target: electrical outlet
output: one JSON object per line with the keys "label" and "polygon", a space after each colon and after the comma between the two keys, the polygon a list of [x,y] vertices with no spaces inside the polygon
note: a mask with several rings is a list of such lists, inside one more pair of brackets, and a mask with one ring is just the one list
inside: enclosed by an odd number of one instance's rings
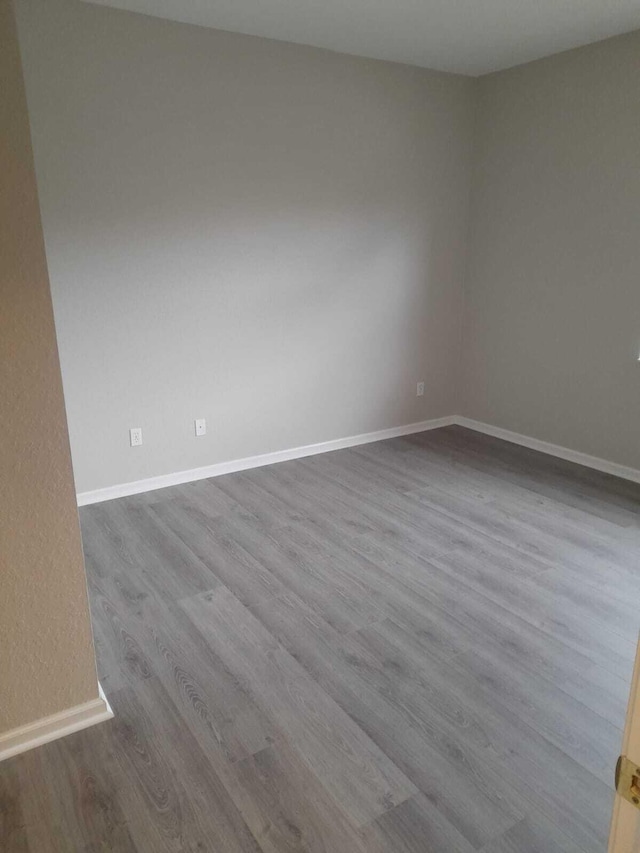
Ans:
{"label": "electrical outlet", "polygon": [[416,396],[421,397],[419,396],[424,396],[424,392],[425,384],[424,382],[419,382],[418,384],[417,382]]}
{"label": "electrical outlet", "polygon": [[130,428],[130,443],[131,447],[139,446],[143,444],[142,433],[142,428]]}
{"label": "electrical outlet", "polygon": [[206,419],[202,418],[203,419],[197,419],[194,421],[195,433],[196,436],[202,436],[206,434]]}

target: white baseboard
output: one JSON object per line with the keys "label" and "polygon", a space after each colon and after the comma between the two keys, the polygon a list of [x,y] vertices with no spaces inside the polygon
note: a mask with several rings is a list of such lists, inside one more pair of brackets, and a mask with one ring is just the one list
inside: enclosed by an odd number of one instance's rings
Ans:
{"label": "white baseboard", "polygon": [[602,472],[624,479],[640,483],[640,470],[629,467],[531,437],[462,416],[456,416],[452,419],[455,424],[501,439]]}
{"label": "white baseboard", "polygon": [[84,492],[78,493],[77,498],[78,505],[82,506],[145,492],[281,462],[401,436],[417,433],[455,424],[480,432],[618,477],[640,483],[640,470],[626,466],[462,416],[453,415],[440,418],[319,443],[224,462]]}
{"label": "white baseboard", "polygon": [[99,684],[99,697],[79,705],[12,730],[0,736],[0,761],[7,759],[18,754],[104,721],[114,717],[113,712]]}
{"label": "white baseboard", "polygon": [[456,419],[452,416],[445,417],[314,444],[218,463],[202,467],[112,486],[95,490],[78,493],[77,498],[78,505],[82,506],[140,493],[218,476],[327,452],[434,429],[453,424]]}

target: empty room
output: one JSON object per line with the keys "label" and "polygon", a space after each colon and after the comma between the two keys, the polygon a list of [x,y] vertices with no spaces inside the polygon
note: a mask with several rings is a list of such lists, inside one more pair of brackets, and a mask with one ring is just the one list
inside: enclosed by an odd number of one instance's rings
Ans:
{"label": "empty room", "polygon": [[0,851],[23,853],[640,853],[640,663],[635,662],[640,616],[640,2],[634,0],[105,0],[0,0]]}

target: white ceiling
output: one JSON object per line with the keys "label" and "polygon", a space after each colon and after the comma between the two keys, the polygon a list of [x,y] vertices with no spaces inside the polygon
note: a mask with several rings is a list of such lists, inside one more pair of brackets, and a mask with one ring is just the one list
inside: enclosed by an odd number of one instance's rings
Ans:
{"label": "white ceiling", "polygon": [[95,3],[225,30],[322,47],[345,53],[395,61],[474,76],[512,66],[614,35],[640,28],[640,0],[86,0]]}

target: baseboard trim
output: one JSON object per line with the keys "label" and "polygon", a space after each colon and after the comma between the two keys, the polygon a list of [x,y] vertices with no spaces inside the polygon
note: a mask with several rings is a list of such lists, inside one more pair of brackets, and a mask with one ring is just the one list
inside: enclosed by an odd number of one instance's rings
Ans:
{"label": "baseboard trim", "polygon": [[16,728],[0,736],[0,761],[4,760],[57,739],[107,720],[114,716],[110,706],[99,683],[99,694],[97,698],[55,714],[41,719],[27,725]]}
{"label": "baseboard trim", "polygon": [[304,457],[430,430],[454,424],[455,416],[439,418],[328,441],[214,464],[202,467],[112,486],[95,490],[78,493],[77,500],[79,506],[87,505],[190,482]]}
{"label": "baseboard trim", "polygon": [[462,416],[456,416],[452,419],[455,424],[559,458],[617,477],[635,482],[640,483],[640,470],[636,469],[593,456],[558,445]]}
{"label": "baseboard trim", "polygon": [[483,433],[627,480],[640,483],[640,470],[629,467],[509,430],[463,416],[453,415],[299,447],[217,463],[210,465],[79,493],[77,497],[78,506],[87,505],[223,475],[281,462],[435,429],[456,424]]}

